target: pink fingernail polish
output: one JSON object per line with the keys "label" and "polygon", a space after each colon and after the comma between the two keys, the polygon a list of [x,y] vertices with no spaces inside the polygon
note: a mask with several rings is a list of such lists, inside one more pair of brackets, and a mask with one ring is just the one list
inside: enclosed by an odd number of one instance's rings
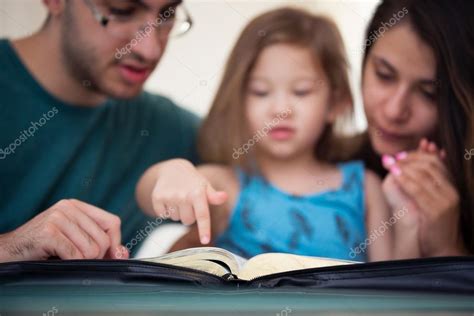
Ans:
{"label": "pink fingernail polish", "polygon": [[384,166],[384,167],[388,168],[395,164],[396,162],[395,158],[389,155],[383,155],[382,158],[382,163]]}
{"label": "pink fingernail polish", "polygon": [[404,151],[397,153],[395,156],[395,157],[397,160],[401,160],[406,159],[408,154],[407,153],[406,151]]}
{"label": "pink fingernail polish", "polygon": [[395,165],[390,167],[390,171],[393,175],[398,176],[401,174],[401,169],[397,166]]}

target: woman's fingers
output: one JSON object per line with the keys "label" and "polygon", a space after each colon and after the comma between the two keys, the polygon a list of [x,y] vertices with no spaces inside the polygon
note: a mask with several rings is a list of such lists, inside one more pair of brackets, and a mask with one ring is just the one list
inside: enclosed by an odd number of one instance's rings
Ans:
{"label": "woman's fingers", "polygon": [[425,187],[423,182],[426,177],[424,174],[413,168],[406,168],[400,168],[400,172],[394,171],[390,171],[394,175],[394,179],[399,186],[402,191],[404,192],[414,200],[418,209],[431,205],[431,192],[427,191]]}
{"label": "woman's fingers", "polygon": [[427,148],[428,146],[428,140],[426,138],[422,138],[419,143],[419,145],[418,149],[422,151],[426,151],[425,152],[429,149]]}
{"label": "woman's fingers", "polygon": [[424,189],[430,196],[430,198],[435,198],[440,192],[439,187],[440,189],[440,183],[443,179],[437,171],[432,171],[428,169],[422,163],[416,162],[404,166],[400,166],[401,172],[402,174],[405,173],[413,177],[418,181],[416,182],[422,185],[421,189]]}
{"label": "woman's fingers", "polygon": [[440,152],[440,156],[442,160],[445,160],[446,158],[446,152],[443,148]]}
{"label": "woman's fingers", "polygon": [[434,142],[430,142],[428,146],[428,152],[435,154],[438,154],[438,149],[435,143]]}
{"label": "woman's fingers", "polygon": [[430,165],[423,161],[419,160],[414,160],[410,162],[405,164],[401,163],[400,166],[402,168],[406,167],[409,168],[414,168],[418,170],[426,177],[424,182],[426,187],[431,189],[434,195],[438,195],[442,193],[444,188],[452,186],[450,181],[446,177],[444,172],[436,168],[430,168]]}
{"label": "woman's fingers", "polygon": [[437,155],[429,153],[417,151],[418,152],[411,152],[406,155],[403,159],[398,159],[396,163],[401,166],[409,164],[413,162],[421,162],[425,165],[430,169],[442,173],[445,177],[449,178],[449,172],[441,159],[440,155]]}
{"label": "woman's fingers", "polygon": [[[419,231],[420,249],[423,255],[445,255],[448,248],[456,244],[458,233],[457,227],[459,220],[459,195],[452,181],[452,177],[444,163],[446,156],[446,151],[425,139],[421,139],[417,151],[410,152],[400,159],[397,154],[395,163],[388,159],[384,160],[392,163],[390,168],[392,176],[401,189],[409,198],[401,201],[406,204],[413,200],[420,212]],[[407,233],[403,229],[402,234]]]}
{"label": "woman's fingers", "polygon": [[452,207],[458,203],[458,195],[453,185],[440,170],[431,168],[424,162],[418,160],[396,166],[400,169],[399,175],[394,178],[404,191],[411,196],[423,210],[429,211],[429,215],[434,215]]}

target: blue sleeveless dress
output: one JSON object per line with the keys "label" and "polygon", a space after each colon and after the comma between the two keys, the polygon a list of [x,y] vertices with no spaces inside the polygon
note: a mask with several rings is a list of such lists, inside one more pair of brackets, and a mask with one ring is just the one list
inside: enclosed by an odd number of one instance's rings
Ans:
{"label": "blue sleeveless dress", "polygon": [[[361,261],[366,261],[366,253],[355,254],[351,249],[355,249],[366,239],[365,216],[364,175],[364,165],[358,161],[337,164],[342,174],[342,185],[337,189],[325,191],[310,195],[296,196],[283,192],[258,175],[248,175],[241,170],[237,170],[240,186],[240,193],[226,231],[216,239],[216,246],[226,249],[245,258],[249,258],[262,253],[271,252],[291,253],[301,255],[325,257]],[[315,181],[315,187],[319,184]]]}

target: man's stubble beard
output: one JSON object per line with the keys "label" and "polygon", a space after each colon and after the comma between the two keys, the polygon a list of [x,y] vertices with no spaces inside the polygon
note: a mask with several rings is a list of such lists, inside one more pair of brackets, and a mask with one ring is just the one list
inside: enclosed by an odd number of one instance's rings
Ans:
{"label": "man's stubble beard", "polygon": [[[61,34],[61,55],[62,61],[65,66],[67,72],[75,81],[86,89],[94,93],[103,95],[107,97],[118,98],[123,98],[114,91],[106,87],[104,83],[105,78],[100,78],[101,74],[98,70],[100,63],[97,51],[86,38],[83,38],[83,34],[75,21],[70,4],[66,9]],[[92,33],[90,36],[94,36]]]}

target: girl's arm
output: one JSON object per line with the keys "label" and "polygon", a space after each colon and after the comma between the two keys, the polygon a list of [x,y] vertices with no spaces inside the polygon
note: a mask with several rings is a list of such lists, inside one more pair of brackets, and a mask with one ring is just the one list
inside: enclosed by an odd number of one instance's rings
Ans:
{"label": "girl's arm", "polygon": [[186,225],[190,225],[197,221],[202,243],[205,244],[209,242],[210,236],[210,227],[209,204],[214,205],[222,205],[227,199],[227,193],[220,191],[216,191],[207,178],[194,167],[189,161],[182,159],[173,159],[151,166],[144,174],[139,181],[136,188],[136,198],[139,205],[145,213],[151,216],[158,216],[162,218],[170,218],[175,221],[180,220]]}
{"label": "girl's arm", "polygon": [[367,248],[369,261],[378,261],[389,260],[393,258],[393,237],[394,239],[393,228],[391,222],[391,211],[385,199],[382,189],[382,184],[380,179],[376,174],[371,171],[367,170],[365,174],[366,221],[367,237],[368,243]]}
{"label": "girl's arm", "polygon": [[189,161],[182,159],[172,159],[155,165],[148,169],[137,184],[136,197],[139,205],[148,215],[169,218],[176,221],[180,220],[184,225],[190,225],[197,222],[201,243],[208,244],[211,238],[211,226],[209,210],[209,205],[221,205],[228,200],[226,191],[215,191],[215,186],[225,188],[227,184],[226,177],[233,174],[228,168],[216,165],[201,166],[198,171]]}
{"label": "girl's arm", "polygon": [[[236,197],[238,196],[239,186],[237,178],[234,173],[230,168],[213,165],[205,165],[197,168],[200,173],[207,178],[211,185],[217,189],[228,193],[229,199],[224,203],[220,205],[214,205],[210,206],[211,230],[211,238],[209,246],[213,246],[216,238],[227,228],[230,215],[235,203]],[[198,227],[195,223],[186,234],[182,237],[171,247],[169,251],[175,251],[183,249],[201,246],[199,235]]]}

